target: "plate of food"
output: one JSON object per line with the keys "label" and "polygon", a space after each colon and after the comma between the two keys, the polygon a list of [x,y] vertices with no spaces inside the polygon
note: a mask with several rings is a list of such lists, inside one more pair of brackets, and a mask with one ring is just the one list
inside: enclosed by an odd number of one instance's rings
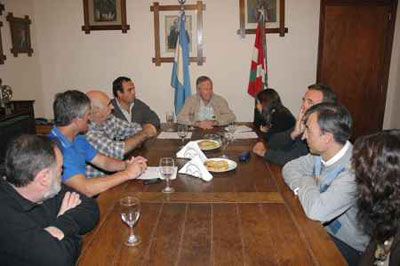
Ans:
{"label": "plate of food", "polygon": [[221,145],[219,141],[210,139],[203,139],[201,140],[197,140],[197,144],[198,144],[201,150],[207,151],[216,149],[220,147]]}
{"label": "plate of food", "polygon": [[204,164],[208,171],[213,172],[225,172],[233,170],[237,167],[237,163],[234,161],[228,159],[220,158],[212,158],[205,161]]}

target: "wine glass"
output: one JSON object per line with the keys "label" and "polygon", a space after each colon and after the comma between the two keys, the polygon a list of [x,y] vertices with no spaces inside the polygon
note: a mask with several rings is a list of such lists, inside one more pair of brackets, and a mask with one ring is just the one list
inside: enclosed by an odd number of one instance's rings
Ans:
{"label": "wine glass", "polygon": [[130,196],[127,196],[120,199],[121,215],[121,217],[122,221],[126,223],[128,225],[130,229],[130,233],[125,245],[130,246],[136,246],[140,244],[140,241],[139,237],[135,234],[134,227],[136,224],[140,217],[140,202],[138,198]]}
{"label": "wine glass", "polygon": [[167,127],[167,131],[173,131],[174,116],[174,112],[170,111],[168,112],[166,112],[166,119]]}
{"label": "wine glass", "polygon": [[178,128],[177,133],[180,138],[181,138],[182,142],[182,147],[184,146],[184,142],[186,137],[187,137],[188,133],[188,127],[185,125],[178,125]]}
{"label": "wine glass", "polygon": [[166,187],[161,191],[164,193],[172,193],[176,190],[174,188],[170,186],[170,179],[174,173],[175,170],[174,165],[174,159],[170,157],[164,157],[160,159],[159,166],[159,170],[161,175],[165,178],[166,182]]}

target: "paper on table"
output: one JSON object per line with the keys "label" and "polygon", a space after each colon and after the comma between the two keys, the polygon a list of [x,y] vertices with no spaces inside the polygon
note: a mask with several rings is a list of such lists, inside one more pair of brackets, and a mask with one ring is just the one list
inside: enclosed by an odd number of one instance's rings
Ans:
{"label": "paper on table", "polygon": [[198,177],[203,180],[205,181],[209,181],[213,179],[213,177],[209,172],[204,165],[204,163],[200,157],[199,156],[195,156],[192,160],[188,162],[180,169],[179,173],[193,176]]}
{"label": "paper on table", "polygon": [[[167,132],[163,131],[156,137],[159,139],[180,139],[180,137],[179,137],[177,132]],[[192,132],[188,132],[188,135],[184,138],[186,139],[190,139],[192,135]]]}
{"label": "paper on table", "polygon": [[257,139],[258,137],[258,135],[254,132],[235,132],[234,134],[234,138],[237,139]]}
{"label": "paper on table", "polygon": [[195,157],[195,156],[199,156],[203,162],[208,159],[207,158],[204,153],[203,153],[199,147],[197,142],[195,141],[190,141],[179,151],[176,154],[177,158],[184,158],[191,159]]}
{"label": "paper on table", "polygon": [[[159,167],[147,167],[146,171],[140,176],[137,178],[143,180],[153,179],[157,178],[164,179],[161,175],[159,169]],[[173,174],[170,179],[172,180],[176,179],[177,173],[177,167],[173,167],[175,168],[174,174]]]}
{"label": "paper on table", "polygon": [[[253,130],[253,129],[245,125],[240,125],[236,127],[235,133],[237,133],[252,132]],[[228,127],[226,127],[225,130],[228,131]]]}

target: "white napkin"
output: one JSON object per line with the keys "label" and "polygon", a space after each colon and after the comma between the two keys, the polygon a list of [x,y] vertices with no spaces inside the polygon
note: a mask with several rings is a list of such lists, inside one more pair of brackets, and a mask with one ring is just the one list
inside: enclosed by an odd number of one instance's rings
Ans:
{"label": "white napkin", "polygon": [[[138,179],[145,180],[149,179],[153,179],[157,178],[164,179],[164,178],[160,173],[159,167],[147,167],[146,171],[139,176]],[[178,167],[174,167],[175,169],[175,170],[170,179],[171,180],[172,180],[176,179]]]}
{"label": "white napkin", "polygon": [[[252,128],[249,127],[245,125],[240,125],[236,127],[235,133],[253,132],[251,131],[253,131]],[[225,127],[225,130],[228,131],[228,127]]]}
{"label": "white napkin", "polygon": [[258,135],[254,132],[235,132],[234,135],[234,139],[257,139],[258,137]]}
{"label": "white napkin", "polygon": [[[159,139],[180,139],[180,137],[179,137],[177,132],[167,132],[163,131],[156,137]],[[189,138],[190,139],[192,135],[192,132],[188,132],[187,137],[186,135],[185,139]]]}
{"label": "white napkin", "polygon": [[197,177],[205,181],[210,181],[214,178],[213,177],[208,171],[204,165],[204,161],[198,156],[195,156],[195,157],[184,165],[179,171],[179,173],[184,174],[185,174]]}
{"label": "white napkin", "polygon": [[190,141],[179,151],[176,153],[176,157],[179,158],[184,158],[191,159],[195,157],[195,156],[199,156],[202,162],[203,161],[207,160],[207,158],[204,153],[203,153],[199,147],[197,142],[195,141]]}

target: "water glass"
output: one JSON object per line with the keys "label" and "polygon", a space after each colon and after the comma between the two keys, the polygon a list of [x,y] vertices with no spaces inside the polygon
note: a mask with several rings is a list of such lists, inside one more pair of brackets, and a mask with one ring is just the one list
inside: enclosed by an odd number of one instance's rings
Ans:
{"label": "water glass", "polygon": [[126,223],[129,227],[130,229],[130,233],[125,245],[130,246],[136,246],[140,244],[140,240],[138,236],[135,234],[134,227],[138,221],[140,217],[140,202],[138,198],[130,196],[127,196],[120,199],[120,206],[121,210],[120,212],[122,221]]}
{"label": "water glass", "polygon": [[190,130],[194,130],[194,126],[196,121],[195,120],[195,113],[193,110],[189,112],[189,116],[190,126],[191,124]]}
{"label": "water glass", "polygon": [[166,112],[166,119],[167,127],[167,131],[173,131],[174,118],[175,118],[174,112],[170,111],[168,112]]}
{"label": "water glass", "polygon": [[173,187],[170,186],[170,179],[174,173],[175,169],[174,165],[175,167],[174,159],[170,157],[164,157],[160,159],[159,165],[159,169],[160,173],[162,176],[166,181],[166,187],[161,191],[164,193],[172,193],[175,191]]}
{"label": "water glass", "polygon": [[233,133],[227,132],[226,132],[221,136],[222,152],[222,158],[228,158],[228,157],[225,153],[226,150],[229,145],[233,140],[234,138]]}

